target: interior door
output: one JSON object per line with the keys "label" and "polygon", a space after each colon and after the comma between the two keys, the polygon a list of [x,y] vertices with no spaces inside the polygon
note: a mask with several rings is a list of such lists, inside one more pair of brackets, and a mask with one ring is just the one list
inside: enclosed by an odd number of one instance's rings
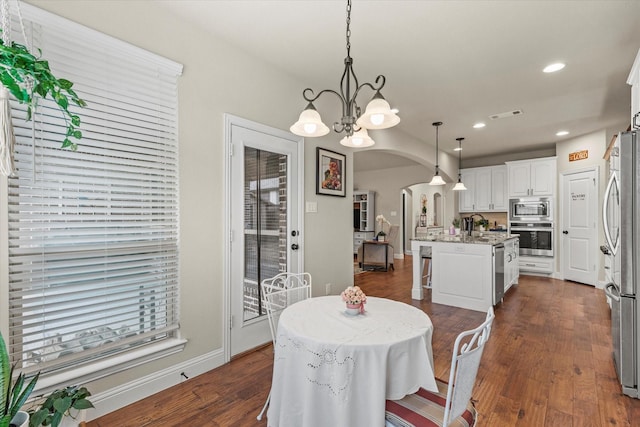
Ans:
{"label": "interior door", "polygon": [[563,251],[562,262],[565,279],[595,286],[597,278],[597,251],[598,247],[597,232],[598,223],[597,216],[596,171],[591,170],[582,172],[563,174],[563,214],[561,232]]}
{"label": "interior door", "polygon": [[245,122],[244,126],[231,125],[231,222],[230,317],[230,355],[235,355],[270,341],[271,337],[259,285],[261,281],[284,271],[301,272],[302,266],[300,202],[302,198],[299,193],[303,187],[299,176],[301,143],[296,136],[281,135],[282,131],[274,130],[264,127],[249,128]]}

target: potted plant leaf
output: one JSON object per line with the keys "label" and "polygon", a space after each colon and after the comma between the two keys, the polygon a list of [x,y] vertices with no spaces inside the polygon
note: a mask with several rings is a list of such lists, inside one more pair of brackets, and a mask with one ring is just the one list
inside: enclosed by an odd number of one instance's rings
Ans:
{"label": "potted plant leaf", "polygon": [[[9,102],[9,92],[13,95],[19,103],[27,105],[27,114],[26,121],[30,120],[37,105],[37,96],[44,98],[50,97],[57,105],[62,112],[65,121],[66,131],[62,144],[63,148],[77,149],[77,144],[72,142],[71,138],[79,139],[83,136],[79,128],[81,120],[79,116],[71,113],[69,107],[71,102],[83,108],[86,104],[72,88],[73,84],[70,80],[56,78],[51,71],[47,60],[40,59],[41,52],[38,48],[38,57],[31,53],[27,47],[9,40],[4,29],[0,29],[2,36],[0,43],[0,116],[0,172],[4,175],[11,175],[15,172],[14,157],[15,138],[11,118],[11,108]],[[2,23],[6,21],[4,15],[6,7],[2,7],[3,13]],[[0,0],[4,6],[7,0]]]}
{"label": "potted plant leaf", "polygon": [[[71,102],[83,108],[87,103],[81,99],[72,88],[73,84],[70,80],[56,78],[51,72],[48,62],[30,53],[26,47],[14,42],[7,44],[0,40],[0,83],[21,103],[27,105],[27,120],[31,119],[34,106],[34,96],[38,95],[44,98],[50,97],[62,111],[67,129],[65,139],[61,142],[64,148],[68,147],[75,150],[78,146],[70,140],[70,138],[81,139],[82,133],[77,128],[80,124],[80,117],[71,113],[68,108]],[[39,55],[42,53],[38,50]]]}
{"label": "potted plant leaf", "polygon": [[[15,366],[11,365],[7,348],[1,333],[0,336],[0,427],[6,427],[13,425],[12,422],[20,412],[23,419],[25,415],[20,409],[24,404],[33,390],[39,377],[39,373],[34,376],[28,384],[25,385],[25,375],[21,372],[14,381],[13,376]],[[16,426],[22,427],[24,420]]]}
{"label": "potted plant leaf", "polygon": [[88,399],[91,394],[86,387],[70,386],[63,389],[55,390],[47,396],[42,398],[45,400],[35,409],[28,410],[30,416],[29,423],[29,427],[49,426],[54,427],[59,426],[64,417],[68,416],[75,419],[76,415],[72,414],[72,409],[78,412],[85,409],[93,408],[94,406]]}

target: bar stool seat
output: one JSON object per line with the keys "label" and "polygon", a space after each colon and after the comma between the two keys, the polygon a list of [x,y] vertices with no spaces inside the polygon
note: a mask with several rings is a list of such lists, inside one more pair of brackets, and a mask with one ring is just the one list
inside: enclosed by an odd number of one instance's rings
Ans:
{"label": "bar stool seat", "polygon": [[[432,261],[432,248],[429,246],[422,246],[420,252],[421,258],[424,263],[428,262],[427,274],[422,276],[423,280],[425,278],[427,279],[426,284],[422,286],[427,289],[431,289]],[[426,263],[425,266],[426,268]],[[424,272],[424,267],[423,270]]]}

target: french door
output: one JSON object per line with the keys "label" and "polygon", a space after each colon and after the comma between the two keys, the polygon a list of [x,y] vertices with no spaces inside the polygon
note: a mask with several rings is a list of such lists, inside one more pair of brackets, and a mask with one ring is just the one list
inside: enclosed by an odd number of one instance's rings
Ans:
{"label": "french door", "polygon": [[262,300],[260,286],[261,281],[284,271],[297,272],[302,271],[301,229],[300,207],[302,184],[300,179],[301,143],[298,138],[287,133],[249,122],[244,121],[227,127],[231,133],[231,200],[230,221],[231,226],[230,277],[230,356],[236,355],[269,341],[271,337]]}

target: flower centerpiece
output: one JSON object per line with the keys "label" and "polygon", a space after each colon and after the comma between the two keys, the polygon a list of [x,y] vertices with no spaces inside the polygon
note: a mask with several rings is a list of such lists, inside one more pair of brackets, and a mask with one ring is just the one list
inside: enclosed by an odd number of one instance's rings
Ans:
{"label": "flower centerpiece", "polygon": [[364,305],[366,302],[366,296],[362,290],[357,286],[348,286],[341,294],[341,298],[346,304],[346,310],[347,314],[354,315],[361,313],[364,313]]}
{"label": "flower centerpiece", "polygon": [[380,223],[380,231],[377,235],[377,240],[382,242],[385,241],[386,233],[384,230],[384,224],[391,225],[391,223],[381,214],[376,217],[376,221]]}

